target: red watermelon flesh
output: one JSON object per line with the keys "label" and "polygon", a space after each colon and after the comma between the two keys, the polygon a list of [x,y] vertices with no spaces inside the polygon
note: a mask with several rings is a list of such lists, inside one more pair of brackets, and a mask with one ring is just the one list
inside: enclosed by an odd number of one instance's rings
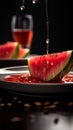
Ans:
{"label": "red watermelon flesh", "polygon": [[24,58],[30,53],[30,49],[28,48],[21,48],[20,46],[18,58]]}
{"label": "red watermelon flesh", "polygon": [[18,42],[6,42],[5,44],[1,44],[0,47],[0,59],[4,59],[17,58],[19,51],[19,46]]}
{"label": "red watermelon flesh", "polygon": [[32,77],[37,78],[40,80],[46,81],[46,82],[50,81],[54,79],[62,79],[62,77],[72,69],[73,65],[73,50],[69,50],[67,51],[60,52],[58,53],[54,53],[46,55],[39,56],[33,57],[29,59],[28,58],[28,63],[29,71]]}

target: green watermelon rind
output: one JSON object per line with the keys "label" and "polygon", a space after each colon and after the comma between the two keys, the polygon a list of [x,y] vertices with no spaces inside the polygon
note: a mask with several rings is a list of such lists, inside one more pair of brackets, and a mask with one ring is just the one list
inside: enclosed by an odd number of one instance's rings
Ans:
{"label": "green watermelon rind", "polygon": [[29,53],[30,55],[30,49],[28,48],[24,48],[20,47],[18,57],[16,58],[20,59],[21,58],[25,58]]}
{"label": "green watermelon rind", "polygon": [[63,77],[72,70],[73,66],[73,51],[72,49],[70,58],[67,63],[61,71],[52,79],[50,81],[54,80],[55,81],[59,79],[60,80],[62,80]]}
{"label": "green watermelon rind", "polygon": [[19,51],[20,47],[18,41],[15,46],[16,46],[14,51],[12,55],[12,56],[9,57],[11,58],[18,58]]}
{"label": "green watermelon rind", "polygon": [[19,53],[19,49],[20,47],[18,42],[15,42],[9,41],[4,44],[0,46],[0,59],[10,59],[17,58]]}
{"label": "green watermelon rind", "polygon": [[27,49],[26,53],[24,54],[22,58],[24,58],[30,54],[30,49]]}

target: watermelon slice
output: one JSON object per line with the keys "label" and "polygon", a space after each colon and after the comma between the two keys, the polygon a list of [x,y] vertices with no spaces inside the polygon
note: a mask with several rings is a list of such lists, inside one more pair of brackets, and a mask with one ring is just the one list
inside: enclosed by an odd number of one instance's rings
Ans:
{"label": "watermelon slice", "polygon": [[4,59],[17,58],[19,53],[19,46],[18,42],[6,42],[5,44],[1,44],[0,47],[0,59]]}
{"label": "watermelon slice", "polygon": [[24,58],[30,53],[30,49],[28,48],[21,48],[20,46],[18,58]]}
{"label": "watermelon slice", "polygon": [[72,69],[73,65],[73,50],[68,50],[66,51],[55,53],[50,54],[46,55],[32,57],[29,59],[28,60],[28,65],[29,71],[32,77],[37,78],[40,80],[42,80],[48,82],[53,80],[54,81],[60,81],[63,77],[65,74],[66,74]]}

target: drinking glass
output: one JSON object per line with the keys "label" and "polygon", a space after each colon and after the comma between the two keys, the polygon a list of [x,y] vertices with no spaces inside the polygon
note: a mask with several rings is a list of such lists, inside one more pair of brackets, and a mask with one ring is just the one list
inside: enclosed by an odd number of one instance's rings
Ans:
{"label": "drinking glass", "polygon": [[12,36],[14,41],[19,42],[19,43],[22,47],[29,48],[30,48],[32,43],[33,37],[33,16],[29,14],[25,15],[18,15],[12,16],[11,25]]}

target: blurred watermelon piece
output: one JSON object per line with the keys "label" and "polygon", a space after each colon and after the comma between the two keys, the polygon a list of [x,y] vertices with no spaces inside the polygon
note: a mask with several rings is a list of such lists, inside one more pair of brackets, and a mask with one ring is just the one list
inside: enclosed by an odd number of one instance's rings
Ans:
{"label": "blurred watermelon piece", "polygon": [[24,58],[30,53],[30,49],[28,48],[22,48],[18,42],[11,41],[7,41],[6,43],[0,45],[0,59],[8,59],[15,58],[19,59],[20,58]]}
{"label": "blurred watermelon piece", "polygon": [[0,59],[4,59],[17,58],[19,53],[19,46],[18,42],[13,42],[9,41],[5,43],[0,45]]}
{"label": "blurred watermelon piece", "polygon": [[30,55],[30,49],[28,48],[21,48],[20,46],[18,58],[25,58],[29,53]]}

